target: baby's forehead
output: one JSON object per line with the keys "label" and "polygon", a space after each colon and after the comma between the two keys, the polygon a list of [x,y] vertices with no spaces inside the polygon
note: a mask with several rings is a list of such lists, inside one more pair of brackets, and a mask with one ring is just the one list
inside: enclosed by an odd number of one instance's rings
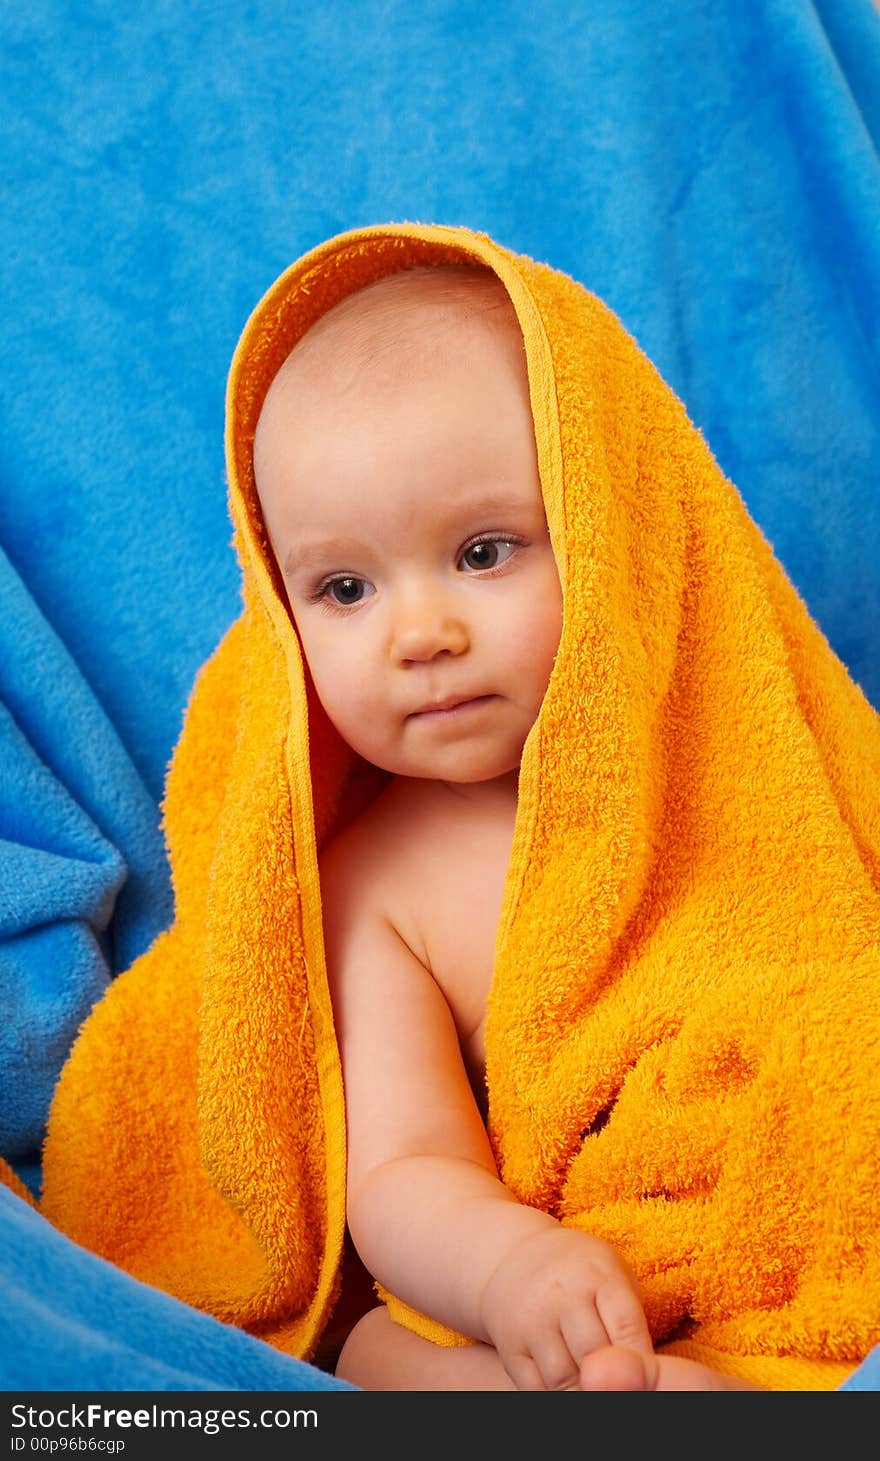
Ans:
{"label": "baby's forehead", "polygon": [[508,292],[494,273],[483,266],[466,264],[413,268],[385,277],[348,296],[324,314],[298,341],[278,371],[270,390],[284,386],[346,388],[360,379],[396,378],[434,371],[462,348],[468,333],[481,326],[500,334],[520,333]]}

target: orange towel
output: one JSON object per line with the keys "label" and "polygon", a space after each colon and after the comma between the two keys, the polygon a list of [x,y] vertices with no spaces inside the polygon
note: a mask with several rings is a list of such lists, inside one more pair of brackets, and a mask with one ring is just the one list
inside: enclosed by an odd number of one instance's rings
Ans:
{"label": "orange towel", "polygon": [[[345,1139],[342,1085],[325,974],[316,849],[388,782],[341,743],[315,696],[260,522],[250,457],[256,418],[272,376],[303,331],[341,297],[378,276],[415,264],[475,259],[493,268],[506,286],[524,332],[543,497],[566,602],[561,643],[539,718],[526,742],[486,1029],[490,1133],[502,1177],[517,1197],[618,1244],[639,1276],[655,1340],[776,1389],[836,1387],[880,1339],[880,1050],[880,721],[822,635],[682,406],[611,312],[576,281],[467,229],[400,223],[343,233],[302,257],[274,284],[247,323],[229,374],[227,439],[230,503],[243,578],[243,612],[198,677],[169,774],[163,813],[176,896],[176,922],[108,991],[83,1027],[57,1087],[45,1151],[43,1212],[73,1238],[145,1280],[303,1357],[312,1357],[337,1303],[344,1234]],[[396,1317],[447,1344],[462,1339],[390,1299]]]}

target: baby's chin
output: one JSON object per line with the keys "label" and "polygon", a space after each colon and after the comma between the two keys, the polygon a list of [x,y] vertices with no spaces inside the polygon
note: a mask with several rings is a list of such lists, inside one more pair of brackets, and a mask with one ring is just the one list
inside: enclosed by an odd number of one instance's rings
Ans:
{"label": "baby's chin", "polygon": [[355,747],[363,758],[383,770],[397,776],[420,780],[466,785],[494,782],[519,772],[521,753],[502,755],[475,754],[464,749],[458,754],[451,752],[435,758],[404,756],[383,756]]}

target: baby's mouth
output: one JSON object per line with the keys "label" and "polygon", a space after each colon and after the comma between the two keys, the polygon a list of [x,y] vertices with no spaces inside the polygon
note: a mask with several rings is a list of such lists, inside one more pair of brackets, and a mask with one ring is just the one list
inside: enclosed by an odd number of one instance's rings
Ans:
{"label": "baby's mouth", "polygon": [[488,703],[497,697],[493,695],[484,695],[480,696],[455,699],[451,697],[444,701],[426,705],[420,710],[411,713],[407,718],[413,720],[441,720],[465,715]]}

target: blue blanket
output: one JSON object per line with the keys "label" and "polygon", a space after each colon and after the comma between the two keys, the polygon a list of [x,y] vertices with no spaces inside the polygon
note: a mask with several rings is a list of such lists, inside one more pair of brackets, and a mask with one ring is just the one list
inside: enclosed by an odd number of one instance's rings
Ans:
{"label": "blue blanket", "polygon": [[269,1345],[128,1277],[111,1265],[71,1243],[11,1191],[0,1185],[0,1230],[4,1265],[3,1306],[5,1343],[0,1388],[7,1390],[350,1390],[355,1387],[278,1352]]}
{"label": "blue blanket", "polygon": [[[7,121],[0,137],[6,190],[0,378],[4,422],[0,516],[0,1149],[38,1193],[41,1143],[51,1091],[77,1029],[104,988],[169,923],[173,910],[159,817],[163,780],[195,672],[238,612],[238,579],[225,503],[221,412],[228,359],[248,312],[271,280],[300,252],[341,229],[395,218],[466,224],[571,273],[608,300],[685,403],[840,656],[873,704],[880,707],[880,602],[877,397],[880,306],[880,19],[870,0],[755,0],[708,8],[702,0],[601,0],[572,8],[547,1],[363,0],[353,29],[343,0],[318,6],[258,0],[240,9],[169,0],[138,8],[37,0],[5,16],[0,79]],[[228,1385],[215,1326],[117,1275],[120,1309],[142,1320],[124,1336],[103,1326],[87,1258],[9,1196],[0,1205],[2,1281],[20,1325],[5,1329],[0,1384],[38,1389],[50,1353],[69,1388],[175,1384],[181,1328],[190,1376]],[[880,1388],[880,1360],[861,1367],[869,1388]],[[265,1384],[263,1347],[246,1381]]]}

